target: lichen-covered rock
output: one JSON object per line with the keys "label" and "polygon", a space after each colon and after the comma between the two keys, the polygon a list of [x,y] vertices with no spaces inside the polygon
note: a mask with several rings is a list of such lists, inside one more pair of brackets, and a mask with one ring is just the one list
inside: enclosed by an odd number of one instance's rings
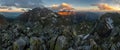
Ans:
{"label": "lichen-covered rock", "polygon": [[69,48],[68,50],[75,50],[73,48]]}
{"label": "lichen-covered rock", "polygon": [[30,40],[30,49],[33,50],[45,50],[45,48],[42,40],[36,37],[31,37]]}
{"label": "lichen-covered rock", "polygon": [[[61,50],[65,50],[68,49],[68,45],[69,45],[66,37],[64,36],[59,36],[57,40],[55,50],[58,50],[58,47],[61,47]],[[58,45],[58,46],[57,47],[57,45]]]}
{"label": "lichen-covered rock", "polygon": [[13,50],[24,50],[24,49],[27,44],[27,43],[22,37],[20,38],[13,43]]}
{"label": "lichen-covered rock", "polygon": [[50,50],[67,50],[68,49],[68,45],[69,45],[66,37],[64,36],[57,36],[53,38],[50,40]]}
{"label": "lichen-covered rock", "polygon": [[34,37],[30,39],[30,46],[31,50],[39,50],[40,45],[40,41],[35,37]]}
{"label": "lichen-covered rock", "polygon": [[49,40],[49,44],[50,48],[49,47],[50,50],[54,50],[57,38],[59,37],[56,36],[54,37]]}

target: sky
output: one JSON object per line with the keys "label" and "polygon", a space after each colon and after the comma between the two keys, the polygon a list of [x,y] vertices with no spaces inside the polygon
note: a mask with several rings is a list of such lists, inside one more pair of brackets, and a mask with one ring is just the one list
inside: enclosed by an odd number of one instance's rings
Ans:
{"label": "sky", "polygon": [[[56,4],[56,5],[59,4],[57,5],[64,3],[66,3],[72,5],[72,7],[76,8],[74,9],[85,10],[92,10],[90,9],[96,10],[101,9],[99,10],[106,9],[104,10],[109,9],[110,10],[111,9],[119,9],[119,7],[120,7],[118,2],[120,2],[120,0],[43,0],[43,1],[46,6],[50,6]],[[116,1],[117,1],[117,2],[116,3]],[[115,8],[113,8],[113,7],[114,7]]]}
{"label": "sky", "polygon": [[[71,4],[75,6],[80,6],[84,7],[85,6],[90,6],[88,5],[95,3],[97,3],[101,0],[91,0],[93,1],[89,0],[44,0],[43,2],[48,5],[55,4],[67,3]],[[47,2],[50,1],[52,2]]]}
{"label": "sky", "polygon": [[17,11],[18,9],[18,13],[20,10],[21,12],[28,8],[29,9],[30,8],[41,7],[42,5],[46,7],[56,7],[54,6],[58,7],[56,9],[60,8],[58,9],[67,8],[65,9],[69,8],[73,8],[77,10],[120,10],[120,1],[118,0],[0,0],[0,11]]}

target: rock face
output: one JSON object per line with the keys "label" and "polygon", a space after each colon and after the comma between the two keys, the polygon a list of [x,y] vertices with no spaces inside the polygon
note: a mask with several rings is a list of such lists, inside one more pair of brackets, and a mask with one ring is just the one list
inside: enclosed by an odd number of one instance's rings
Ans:
{"label": "rock face", "polygon": [[119,24],[120,20],[120,14],[118,13],[107,13],[103,15],[100,17],[98,24],[97,22],[97,26],[95,30],[93,31],[99,34],[99,36],[104,37],[108,37],[111,33],[114,28],[115,27],[119,27],[120,23]]}
{"label": "rock face", "polygon": [[32,22],[37,21],[43,19],[47,19],[45,18],[50,17],[51,13],[54,13],[52,11],[46,8],[34,8],[34,9],[24,13],[19,16],[18,19],[25,22],[31,21]]}
{"label": "rock face", "polygon": [[120,23],[120,14],[118,13],[107,13],[103,15],[102,14],[101,19],[108,18],[112,18],[110,19],[114,20],[113,25],[115,26],[119,26],[120,25],[119,21]]}
{"label": "rock face", "polygon": [[13,49],[16,50],[24,50],[24,49],[27,44],[27,43],[23,38],[19,38],[21,39],[16,40],[13,45]]}
{"label": "rock face", "polygon": [[[28,25],[30,25],[33,26],[31,25],[41,24],[43,27],[47,25],[47,26],[51,26],[57,24],[59,19],[58,15],[54,12],[46,8],[34,8],[34,9],[29,11],[22,14],[18,17],[19,20],[25,22],[27,26]],[[59,24],[58,23],[58,25],[59,25]]]}
{"label": "rock face", "polygon": [[[0,46],[0,49],[5,50],[111,50],[119,50],[120,48],[120,39],[119,41],[120,35],[120,28],[119,24],[114,27],[110,26],[110,28],[103,25],[104,26],[95,25],[94,27],[94,24],[88,21],[83,21],[79,23],[74,23],[72,20],[72,16],[68,17],[62,17],[48,9],[44,8],[45,9],[40,8],[36,8],[30,11],[26,12],[18,17],[19,21],[20,22],[15,22],[7,24],[9,25],[3,26],[6,28],[1,29],[0,32],[0,36],[1,40],[0,42],[2,42]],[[111,29],[110,35],[107,35],[109,36],[103,38],[102,36],[103,36],[107,33],[103,33],[106,32],[107,31],[101,28],[105,28],[104,27],[108,29]],[[101,24],[100,22],[104,22],[110,25],[109,22],[104,21],[106,20],[102,20],[107,18],[105,16],[105,18],[98,20],[98,23]],[[117,16],[119,15],[114,14]],[[99,33],[103,32],[102,33],[102,34]],[[92,33],[94,34],[89,34]],[[117,18],[119,18],[118,16]],[[111,19],[113,19],[112,17]],[[111,14],[110,15],[111,17]]]}

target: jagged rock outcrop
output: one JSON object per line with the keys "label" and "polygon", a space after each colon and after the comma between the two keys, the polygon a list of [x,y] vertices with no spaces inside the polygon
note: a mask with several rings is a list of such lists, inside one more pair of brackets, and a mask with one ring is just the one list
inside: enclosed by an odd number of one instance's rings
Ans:
{"label": "jagged rock outcrop", "polygon": [[54,12],[46,8],[35,8],[31,10],[29,10],[29,11],[22,14],[17,18],[20,20],[26,22],[31,21],[29,22],[39,21],[45,19],[54,15],[53,12],[54,14]]}
{"label": "jagged rock outcrop", "polygon": [[102,14],[101,19],[105,19],[105,18],[109,17],[114,21],[113,24],[115,26],[119,26],[120,24],[120,14],[118,13],[107,13],[103,15]]}
{"label": "jagged rock outcrop", "polygon": [[34,25],[39,23],[39,24],[43,25],[43,27],[47,25],[51,26],[56,24],[60,25],[58,24],[59,16],[58,18],[59,15],[52,11],[46,8],[35,8],[31,10],[22,14],[18,17],[18,20],[22,21],[26,23],[26,25]]}

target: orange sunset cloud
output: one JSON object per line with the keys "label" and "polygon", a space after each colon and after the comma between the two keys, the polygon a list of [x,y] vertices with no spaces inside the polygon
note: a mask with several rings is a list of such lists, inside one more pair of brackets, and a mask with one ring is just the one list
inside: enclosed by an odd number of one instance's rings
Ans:
{"label": "orange sunset cloud", "polygon": [[120,8],[117,8],[109,5],[105,3],[100,3],[102,4],[95,4],[92,6],[96,6],[100,9],[98,10],[120,10]]}
{"label": "orange sunset cloud", "polygon": [[67,3],[63,3],[59,5],[55,4],[54,3],[51,7],[53,8],[51,9],[62,10],[60,9],[72,10],[75,8],[71,7],[73,6]]}

